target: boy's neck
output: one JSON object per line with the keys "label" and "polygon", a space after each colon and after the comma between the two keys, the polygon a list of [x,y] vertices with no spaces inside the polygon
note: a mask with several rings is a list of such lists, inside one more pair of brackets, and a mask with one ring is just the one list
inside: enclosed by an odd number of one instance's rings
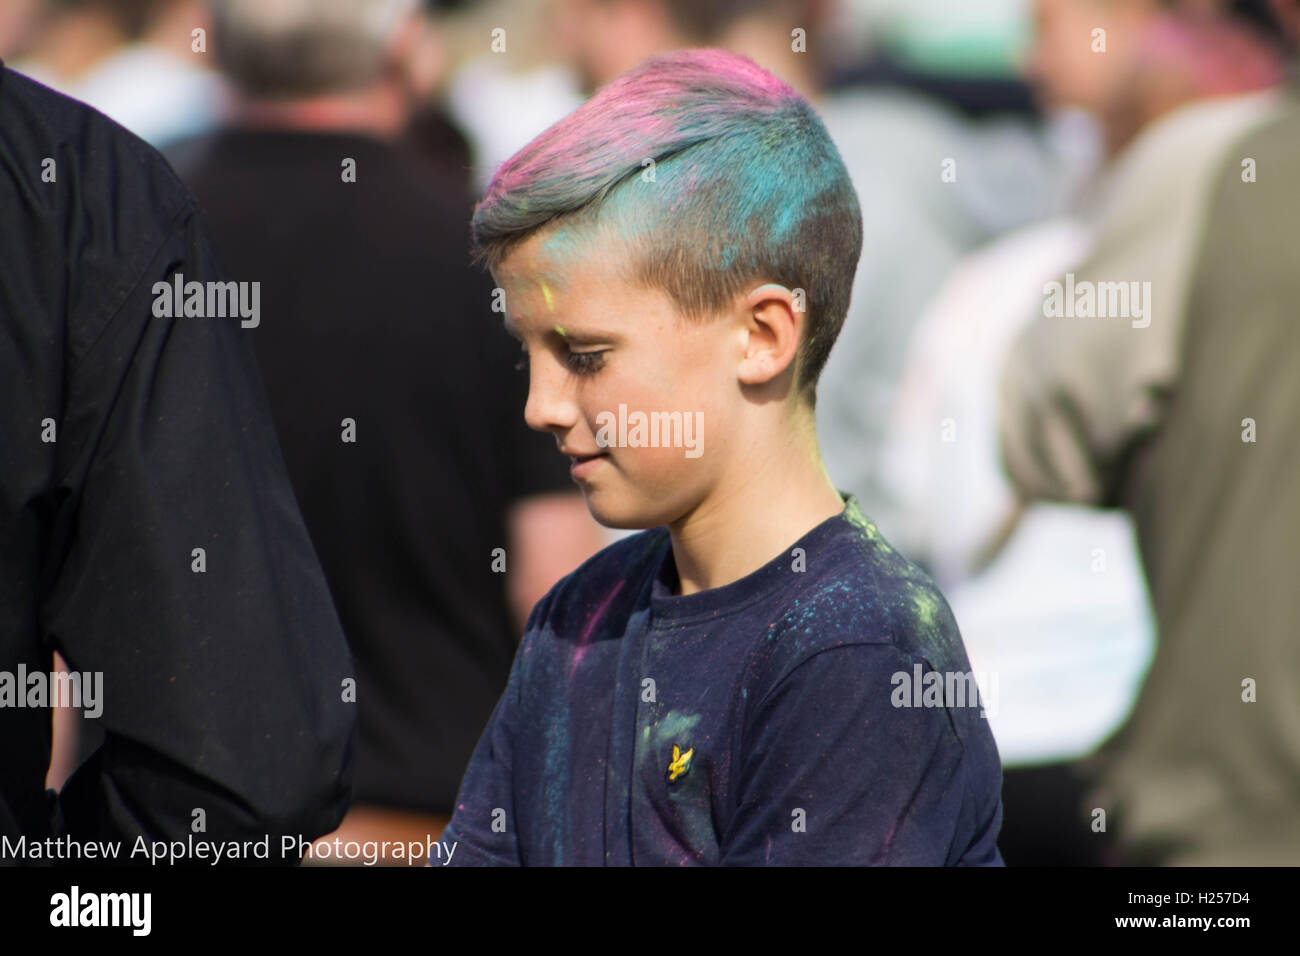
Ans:
{"label": "boy's neck", "polygon": [[685,595],[730,584],[758,570],[822,522],[843,512],[845,505],[822,465],[814,431],[802,445],[745,462],[745,476],[720,485],[721,491],[702,502],[690,514],[669,526],[678,578],[677,594]]}

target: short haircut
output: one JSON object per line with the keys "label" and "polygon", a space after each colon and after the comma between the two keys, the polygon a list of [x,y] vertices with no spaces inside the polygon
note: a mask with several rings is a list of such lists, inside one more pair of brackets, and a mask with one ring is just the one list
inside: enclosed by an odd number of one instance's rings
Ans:
{"label": "short haircut", "polygon": [[363,87],[381,77],[391,41],[403,20],[419,9],[419,0],[208,0],[213,22],[214,50],[222,70],[244,94],[255,98],[280,99],[320,95]]}
{"label": "short haircut", "polygon": [[811,105],[792,88],[744,57],[716,49],[691,49],[654,56],[613,81],[581,107],[540,135],[500,167],[472,217],[474,256],[494,271],[516,244],[550,223],[585,227],[625,241],[628,280],[665,291],[684,316],[698,321],[727,307],[754,283],[773,282],[804,291],[807,316],[798,390],[814,405],[816,383],[846,316],[864,231],[858,199],[837,149]]}

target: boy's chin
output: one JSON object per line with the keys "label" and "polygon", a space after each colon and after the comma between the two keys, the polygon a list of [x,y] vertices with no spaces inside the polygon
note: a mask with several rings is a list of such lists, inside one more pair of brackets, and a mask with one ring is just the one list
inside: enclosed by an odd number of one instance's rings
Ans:
{"label": "boy's chin", "polygon": [[658,527],[669,523],[670,519],[664,516],[662,506],[657,507],[651,502],[637,502],[611,493],[609,489],[583,487],[583,492],[590,514],[601,525],[612,529],[627,530],[641,530]]}
{"label": "boy's chin", "polygon": [[602,526],[613,529],[628,530],[644,529],[656,526],[648,523],[649,519],[632,508],[611,506],[601,500],[603,497],[600,492],[584,491],[587,505],[591,516]]}

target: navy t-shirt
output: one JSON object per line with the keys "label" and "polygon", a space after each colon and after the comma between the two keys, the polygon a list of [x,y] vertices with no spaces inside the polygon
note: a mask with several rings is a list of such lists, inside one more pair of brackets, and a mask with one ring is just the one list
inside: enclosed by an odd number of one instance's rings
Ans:
{"label": "navy t-shirt", "polygon": [[995,744],[977,698],[911,693],[929,673],[970,675],[970,666],[950,609],[930,578],[892,549],[847,495],[846,507],[755,572],[726,586],[680,596],[668,529],[644,531],[608,547],[557,584],[534,609],[504,692],[474,752],[443,840],[457,842],[452,864],[598,865],[729,864],[1002,865],[996,841],[1001,822],[1001,767]]}

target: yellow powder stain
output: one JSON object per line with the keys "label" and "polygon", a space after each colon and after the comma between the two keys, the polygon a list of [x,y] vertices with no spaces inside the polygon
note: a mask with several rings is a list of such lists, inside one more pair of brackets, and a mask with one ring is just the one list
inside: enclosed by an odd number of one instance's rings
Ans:
{"label": "yellow powder stain", "polygon": [[910,588],[914,611],[914,618],[918,624],[927,630],[932,630],[938,625],[940,612],[938,600],[933,593],[913,585]]}

